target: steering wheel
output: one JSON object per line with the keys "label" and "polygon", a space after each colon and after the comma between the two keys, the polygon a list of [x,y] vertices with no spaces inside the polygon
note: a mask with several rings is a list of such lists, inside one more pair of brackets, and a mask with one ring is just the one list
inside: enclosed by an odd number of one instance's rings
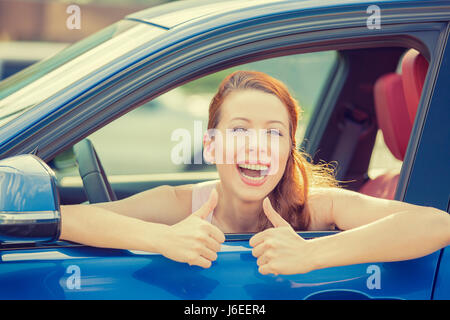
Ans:
{"label": "steering wheel", "polygon": [[89,139],[85,139],[75,144],[73,148],[76,160],[78,164],[79,172],[82,179],[85,192],[90,203],[108,202],[117,200],[117,197],[112,189],[98,156],[92,143]]}

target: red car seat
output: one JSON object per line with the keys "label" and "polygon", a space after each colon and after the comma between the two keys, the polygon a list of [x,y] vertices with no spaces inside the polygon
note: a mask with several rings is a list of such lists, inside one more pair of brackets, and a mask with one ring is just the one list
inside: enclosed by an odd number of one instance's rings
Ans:
{"label": "red car seat", "polygon": [[415,116],[421,95],[427,72],[428,68],[428,62],[417,50],[411,49],[405,55],[402,62],[402,73],[403,87],[409,115],[410,117],[411,123],[414,123]]}
{"label": "red car seat", "polygon": [[[398,159],[403,161],[416,113],[428,67],[428,63],[425,59],[418,51],[411,49],[404,56],[402,62],[402,75],[395,73],[390,73],[382,76],[376,81],[374,89],[374,95],[378,126],[382,131],[385,143],[393,155]],[[360,188],[359,192],[365,194],[376,197],[388,199],[394,199],[394,197],[400,173],[391,171],[381,175],[374,179],[368,181]]]}

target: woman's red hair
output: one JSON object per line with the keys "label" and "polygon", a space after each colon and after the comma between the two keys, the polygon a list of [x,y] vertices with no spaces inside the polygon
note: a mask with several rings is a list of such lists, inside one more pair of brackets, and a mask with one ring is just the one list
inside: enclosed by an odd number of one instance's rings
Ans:
{"label": "woman's red hair", "polygon": [[[221,83],[209,106],[209,114],[208,129],[212,129],[216,127],[220,119],[220,108],[228,94],[237,90],[256,89],[277,96],[285,105],[289,114],[290,125],[291,152],[288,159],[284,174],[279,182],[269,195],[269,198],[275,210],[296,230],[307,230],[310,222],[310,217],[305,214],[303,210],[311,187],[339,187],[339,184],[334,175],[334,168],[330,168],[325,164],[312,164],[305,159],[310,158],[308,154],[298,150],[295,135],[299,118],[299,113],[302,112],[297,101],[290,94],[286,86],[280,81],[262,72],[254,71],[235,71],[226,77]],[[258,230],[263,230],[271,226],[271,223],[261,211]]]}

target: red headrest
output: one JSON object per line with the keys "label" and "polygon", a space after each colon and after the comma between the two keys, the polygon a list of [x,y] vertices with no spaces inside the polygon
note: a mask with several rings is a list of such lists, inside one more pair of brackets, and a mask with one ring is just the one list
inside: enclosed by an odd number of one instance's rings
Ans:
{"label": "red headrest", "polygon": [[374,90],[375,103],[378,125],[382,131],[385,142],[392,154],[398,159],[403,161],[409,138],[412,127],[408,112],[406,103],[403,91],[402,76],[396,73],[390,73],[381,77],[376,81]]}
{"label": "red headrest", "polygon": [[378,125],[382,131],[385,142],[393,155],[398,159],[403,161],[409,138],[414,121],[424,82],[428,68],[428,63],[424,57],[416,50],[410,49],[404,56],[402,60],[402,75],[395,73],[389,73],[379,78],[375,84],[374,93]]}
{"label": "red headrest", "polygon": [[428,62],[417,50],[411,49],[404,56],[402,62],[402,70],[403,88],[407,105],[410,118],[412,124],[414,121],[422,90],[428,68]]}

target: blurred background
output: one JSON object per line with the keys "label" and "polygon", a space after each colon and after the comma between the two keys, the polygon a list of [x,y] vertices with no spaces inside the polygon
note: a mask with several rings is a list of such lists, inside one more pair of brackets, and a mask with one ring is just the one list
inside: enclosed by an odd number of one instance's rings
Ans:
{"label": "blurred background", "polygon": [[[0,62],[2,66],[0,70],[0,79],[4,79],[28,65],[52,55],[71,43],[78,41],[100,30],[121,19],[126,15],[143,9],[171,1],[169,0],[83,0],[77,1],[55,0],[0,0]],[[81,29],[67,29],[66,24],[69,15],[66,11],[70,5],[76,5],[80,8],[81,16]]]}
{"label": "blurred background", "polygon": [[[237,70],[256,70],[264,72],[284,82],[294,97],[299,103],[303,111],[297,134],[297,143],[301,142],[310,116],[316,105],[326,80],[333,71],[338,57],[335,51],[328,51],[275,58],[243,65],[218,72],[178,87],[141,106],[102,128],[88,137],[93,142],[108,175],[177,173],[191,171],[215,171],[215,166],[175,164],[171,159],[171,153],[177,143],[171,139],[175,129],[182,128],[189,131],[193,139],[203,137],[194,137],[194,121],[201,121],[206,130],[209,103],[221,81],[231,72]],[[131,13],[173,1],[167,0],[83,0],[77,1],[51,0],[0,0],[0,80],[8,78],[32,64],[48,59],[70,45],[95,33],[120,20],[125,16]],[[388,161],[395,168],[400,168],[401,162],[397,163],[387,150],[381,136],[377,140],[377,150],[374,154],[371,165],[371,170],[384,169]],[[77,177],[78,173],[73,168],[73,156],[69,153],[59,156],[56,163],[60,174]],[[66,24],[70,14],[66,11],[71,4],[80,8],[80,29],[69,29]],[[203,150],[194,147],[196,143],[192,141],[192,157]]]}
{"label": "blurred background", "polygon": [[[0,0],[0,41],[35,41],[58,42],[74,42],[83,38],[119,20],[126,15],[146,8],[173,1],[169,0],[76,0],[69,1],[64,0]],[[65,11],[69,5],[76,5],[81,9],[82,17],[82,28],[77,30],[70,30],[65,27],[68,15]]]}

